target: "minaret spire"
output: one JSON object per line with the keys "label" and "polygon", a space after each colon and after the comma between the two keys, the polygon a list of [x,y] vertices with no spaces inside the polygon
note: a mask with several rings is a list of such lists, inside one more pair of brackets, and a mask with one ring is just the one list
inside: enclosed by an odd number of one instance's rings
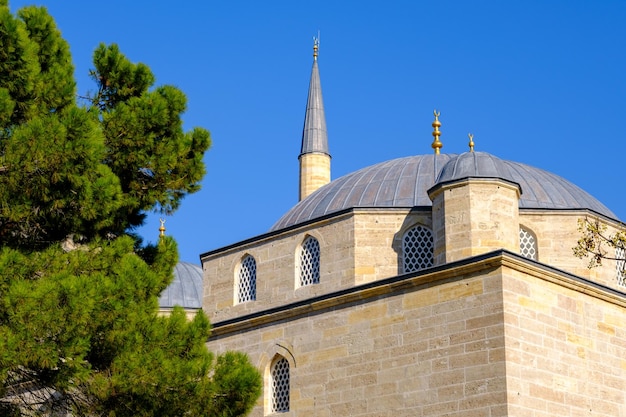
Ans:
{"label": "minaret spire", "polygon": [[301,200],[322,186],[330,182],[330,157],[321,86],[318,65],[319,35],[314,37],[313,54],[313,64],[310,81],[308,95],[302,139],[301,151],[299,156],[300,164],[300,186],[299,199]]}

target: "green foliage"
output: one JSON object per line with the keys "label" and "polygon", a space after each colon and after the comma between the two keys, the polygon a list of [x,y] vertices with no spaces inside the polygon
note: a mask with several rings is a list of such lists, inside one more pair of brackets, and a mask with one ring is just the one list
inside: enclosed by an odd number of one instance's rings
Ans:
{"label": "green foliage", "polygon": [[0,244],[23,248],[44,247],[60,240],[70,233],[88,237],[121,235],[142,224],[148,211],[156,210],[168,214],[174,213],[186,195],[197,191],[204,172],[203,155],[210,145],[210,134],[202,128],[183,131],[181,115],[186,109],[186,96],[173,86],[153,86],[155,79],[147,65],[131,63],[119,50],[117,45],[100,45],[94,53],[94,68],[91,73],[98,89],[85,108],[77,106],[71,58],[68,45],[62,38],[52,19],[43,8],[30,7],[20,10],[16,19],[6,7],[0,7],[0,161]]}
{"label": "green foliage", "polygon": [[0,175],[0,243],[11,247],[38,248],[63,239],[72,232],[93,238],[114,225],[112,218],[117,212],[123,199],[118,179],[102,161],[106,152],[99,127],[87,110],[73,106],[56,113],[46,114],[12,127],[12,134],[0,143],[6,171]]}
{"label": "green foliage", "polygon": [[184,196],[199,189],[199,182],[205,173],[202,159],[204,152],[210,145],[210,134],[202,128],[196,128],[189,132],[183,132],[180,114],[186,110],[186,98],[180,90],[171,86],[163,86],[150,90],[155,78],[145,65],[132,63],[122,55],[116,45],[99,45],[94,54],[95,69],[91,74],[98,87],[98,93],[91,98],[93,109],[99,109],[107,148],[106,162],[120,180],[124,196],[123,209],[117,219],[117,229],[124,229],[141,224],[145,210],[156,208],[168,214],[176,210]]}
{"label": "green foliage", "polygon": [[[607,233],[607,226],[597,218],[586,218],[578,220],[578,228],[581,235],[576,245],[573,249],[574,255],[580,258],[590,258],[588,266],[590,268],[601,266],[604,259],[611,260],[623,260],[625,259],[615,257],[616,249],[626,249],[626,231],[617,231],[613,233]],[[610,253],[608,249],[612,249]]]}
{"label": "green foliage", "polygon": [[248,413],[261,392],[260,375],[243,354],[229,353],[215,357],[204,346],[211,329],[204,313],[189,321],[181,308],[166,317],[158,315],[157,297],[170,282],[177,259],[176,243],[168,236],[153,246],[143,246],[132,234],[132,228],[141,225],[147,211],[175,212],[185,195],[197,191],[204,172],[203,155],[210,145],[210,134],[200,127],[184,132],[181,117],[187,106],[184,94],[172,86],[154,86],[155,79],[147,65],[131,63],[115,45],[101,45],[95,50],[92,77],[98,89],[83,107],[78,104],[69,48],[45,8],[27,7],[12,16],[5,0],[0,4],[0,416],[52,415],[69,411],[75,416],[239,416]]}

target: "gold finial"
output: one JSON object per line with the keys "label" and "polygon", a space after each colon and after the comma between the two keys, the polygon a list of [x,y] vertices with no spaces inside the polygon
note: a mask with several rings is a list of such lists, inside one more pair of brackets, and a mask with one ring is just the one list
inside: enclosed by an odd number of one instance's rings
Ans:
{"label": "gold finial", "polygon": [[441,149],[443,145],[439,138],[440,134],[442,133],[438,130],[441,126],[441,124],[438,118],[440,116],[440,112],[437,112],[437,110],[434,110],[433,114],[434,114],[435,119],[432,124],[433,129],[432,135],[434,138],[434,140],[431,146],[434,150],[436,155],[440,154],[440,149]]}
{"label": "gold finial", "polygon": [[160,237],[164,237],[165,235],[165,219],[161,218],[158,220],[160,221],[159,234]]}
{"label": "gold finial", "polygon": [[317,37],[313,36],[314,44],[313,48],[314,52],[313,54],[314,60],[317,60],[319,47],[320,40],[319,31]]}
{"label": "gold finial", "polygon": [[470,152],[474,152],[474,147],[473,134],[469,133],[468,135],[469,139],[469,146]]}

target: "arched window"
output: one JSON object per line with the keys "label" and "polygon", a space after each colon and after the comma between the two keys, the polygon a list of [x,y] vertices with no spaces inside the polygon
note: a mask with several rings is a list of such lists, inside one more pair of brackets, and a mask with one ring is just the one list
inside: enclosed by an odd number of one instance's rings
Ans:
{"label": "arched window", "polygon": [[520,250],[520,254],[528,259],[537,260],[537,252],[538,254],[537,245],[537,241],[535,235],[528,229],[520,227],[519,232]]}
{"label": "arched window", "polygon": [[238,303],[242,303],[256,300],[256,261],[252,256],[247,255],[242,259],[238,274],[238,286],[237,297]]}
{"label": "arched window", "polygon": [[619,286],[626,287],[626,249],[623,247],[617,247],[615,251],[616,265],[616,269],[617,283]]}
{"label": "arched window", "polygon": [[433,266],[434,260],[434,248],[432,231],[428,228],[421,225],[417,225],[406,231],[403,236],[402,242],[403,264],[403,271],[406,273],[417,271]]}
{"label": "arched window", "polygon": [[271,367],[271,412],[275,413],[280,412],[288,412],[290,408],[290,370],[288,361],[280,355],[273,363]]}
{"label": "arched window", "polygon": [[303,242],[301,247],[299,260],[300,274],[300,286],[305,286],[319,283],[320,277],[320,249],[319,242],[314,237],[308,236]]}

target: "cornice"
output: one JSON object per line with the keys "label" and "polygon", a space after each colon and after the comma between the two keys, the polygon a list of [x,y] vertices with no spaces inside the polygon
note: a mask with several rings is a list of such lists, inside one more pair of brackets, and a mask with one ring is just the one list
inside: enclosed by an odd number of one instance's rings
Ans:
{"label": "cornice", "polygon": [[265,326],[276,322],[296,319],[303,316],[345,307],[357,302],[362,302],[414,290],[431,287],[445,283],[461,281],[482,272],[490,272],[500,268],[507,268],[590,296],[618,306],[626,308],[626,294],[566,272],[528,259],[506,250],[499,250],[415,273],[401,275],[296,302],[231,319],[215,323],[209,340],[214,340],[231,334]]}

